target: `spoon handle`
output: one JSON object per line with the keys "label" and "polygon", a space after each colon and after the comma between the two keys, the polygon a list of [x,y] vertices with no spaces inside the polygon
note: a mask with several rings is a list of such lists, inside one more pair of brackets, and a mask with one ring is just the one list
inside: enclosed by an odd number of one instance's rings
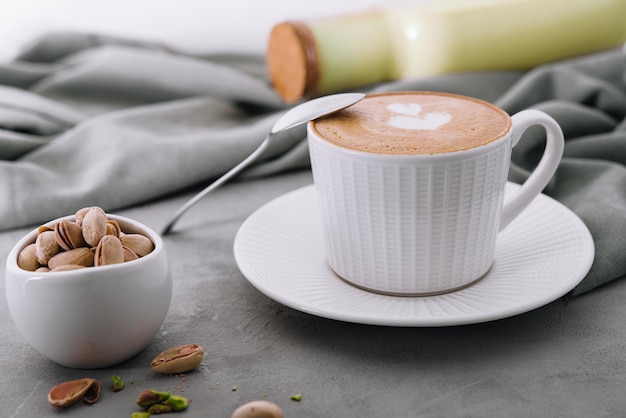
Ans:
{"label": "spoon handle", "polygon": [[162,232],[162,235],[167,235],[181,216],[189,209],[205,196],[209,193],[218,188],[240,172],[261,155],[270,143],[270,137],[268,135],[255,151],[230,170],[217,179],[212,183],[194,196],[178,209],[166,224]]}

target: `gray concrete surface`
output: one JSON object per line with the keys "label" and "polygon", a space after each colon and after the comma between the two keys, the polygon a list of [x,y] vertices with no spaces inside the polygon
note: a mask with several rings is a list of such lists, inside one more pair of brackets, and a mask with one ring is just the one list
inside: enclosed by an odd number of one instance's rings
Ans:
{"label": "gray concrete surface", "polygon": [[[287,308],[262,295],[246,281],[237,268],[232,253],[233,238],[242,222],[263,203],[312,182],[309,172],[299,172],[265,179],[232,183],[203,200],[177,225],[177,232],[165,239],[174,277],[174,294],[167,320],[152,344],[136,357],[120,365],[100,370],[79,370],[66,368],[48,361],[28,346],[12,323],[4,296],[0,301],[0,416],[13,418],[54,416],[81,417],[129,417],[138,410],[133,401],[142,389],[153,388],[182,394],[192,401],[187,411],[175,417],[228,417],[238,405],[254,399],[268,399],[280,405],[288,418],[373,417],[626,417],[626,280],[619,281],[572,300],[561,299],[523,315],[488,323],[446,328],[399,328],[359,325],[319,318]],[[167,347],[185,343],[198,343],[207,350],[201,368],[184,376],[158,375],[150,370],[150,359]],[[90,406],[80,403],[67,410],[57,410],[47,403],[47,391],[58,382],[83,377],[95,377],[104,385],[100,402]],[[159,229],[170,214],[192,194],[190,193],[118,212]],[[11,245],[30,228],[0,233],[0,263],[2,294],[4,290],[4,264]],[[111,375],[120,375],[128,386],[117,394],[110,390]],[[301,402],[290,400],[291,394],[302,394]]]}

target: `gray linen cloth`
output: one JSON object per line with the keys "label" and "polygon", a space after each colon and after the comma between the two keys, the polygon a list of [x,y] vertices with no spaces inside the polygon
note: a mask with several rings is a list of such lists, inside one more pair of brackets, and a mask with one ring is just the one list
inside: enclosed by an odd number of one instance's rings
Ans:
{"label": "gray linen cloth", "polygon": [[[273,124],[288,107],[276,96],[268,81],[262,56],[234,55],[189,56],[153,43],[90,34],[57,33],[46,36],[24,50],[14,61],[0,65],[0,230],[41,223],[88,205],[98,205],[110,211],[152,200],[214,179],[243,159],[258,146]],[[566,137],[565,156],[557,173],[545,193],[564,203],[580,217],[590,229],[596,245],[596,258],[589,274],[572,293],[579,294],[626,275],[626,81],[626,50],[612,50],[545,65],[527,72],[483,72],[396,81],[370,87],[368,91],[433,90],[465,94],[496,103],[511,114],[530,107],[544,110],[560,122]],[[259,176],[309,167],[304,126],[286,132],[255,166],[244,172],[243,176]],[[522,183],[541,155],[544,138],[540,129],[531,129],[514,151],[510,180]]]}

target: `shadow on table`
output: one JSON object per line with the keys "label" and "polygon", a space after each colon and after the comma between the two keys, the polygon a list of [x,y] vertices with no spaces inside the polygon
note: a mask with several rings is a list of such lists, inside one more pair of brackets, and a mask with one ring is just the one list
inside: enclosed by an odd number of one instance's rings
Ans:
{"label": "shadow on table", "polygon": [[277,315],[283,319],[275,322],[281,326],[279,331],[284,337],[293,339],[318,351],[332,353],[343,357],[365,359],[371,363],[387,364],[440,363],[488,359],[493,362],[500,357],[504,359],[514,356],[526,347],[546,344],[552,341],[566,338],[582,326],[575,304],[571,306],[563,298],[544,307],[513,317],[485,323],[459,326],[424,328],[375,326],[349,323],[311,316],[282,306],[277,307]]}

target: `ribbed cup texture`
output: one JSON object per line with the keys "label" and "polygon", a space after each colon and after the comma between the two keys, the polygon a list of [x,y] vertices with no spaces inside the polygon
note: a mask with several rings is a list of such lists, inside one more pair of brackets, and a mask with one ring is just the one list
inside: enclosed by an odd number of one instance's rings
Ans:
{"label": "ribbed cup texture", "polygon": [[444,292],[462,287],[478,279],[488,271],[494,260],[495,245],[510,157],[510,141],[501,141],[502,145],[481,154],[451,161],[405,156],[395,159],[387,157],[378,159],[325,145],[309,139],[314,179],[320,198],[322,221],[329,265],[342,278],[360,287],[385,293],[400,294],[424,294]]}

